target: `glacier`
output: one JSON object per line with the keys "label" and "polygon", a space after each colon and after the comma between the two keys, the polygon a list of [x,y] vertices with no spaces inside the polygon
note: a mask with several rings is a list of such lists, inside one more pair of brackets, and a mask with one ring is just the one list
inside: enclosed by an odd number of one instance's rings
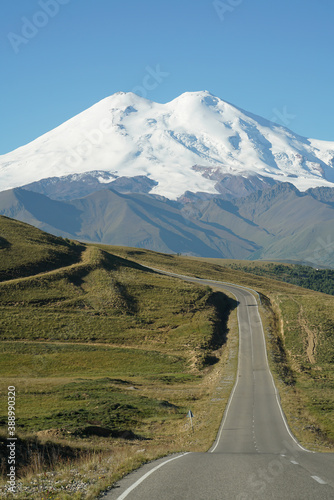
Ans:
{"label": "glacier", "polygon": [[[334,187],[334,142],[323,141],[301,137],[285,127],[248,112],[228,103],[206,91],[185,93],[165,104],[157,103],[130,92],[119,92],[103,100],[31,142],[0,157],[0,190],[19,187],[45,178],[104,171],[112,178],[120,176],[131,177],[144,175],[157,183],[150,192],[174,200],[187,191],[217,193],[215,186],[217,174],[266,176],[281,182],[288,181],[303,192],[311,187],[325,186]],[[100,178],[101,184],[108,182],[108,175]]]}

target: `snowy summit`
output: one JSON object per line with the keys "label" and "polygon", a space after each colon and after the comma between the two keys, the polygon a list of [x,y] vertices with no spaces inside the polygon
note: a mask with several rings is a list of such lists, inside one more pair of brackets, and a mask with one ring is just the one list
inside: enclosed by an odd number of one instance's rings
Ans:
{"label": "snowy summit", "polygon": [[[185,93],[167,104],[159,104],[133,94],[120,92],[102,100],[90,108],[28,144],[0,157],[0,190],[21,186],[47,177],[57,177],[94,171],[110,172],[110,178],[117,176],[147,176],[158,183],[150,192],[175,199],[186,191],[215,193],[216,177],[225,174],[266,176],[279,181],[288,181],[301,190],[319,186],[334,186],[334,143],[303,138],[284,127],[247,112],[216,97],[207,91]],[[108,182],[108,177],[101,178],[100,183]]]}

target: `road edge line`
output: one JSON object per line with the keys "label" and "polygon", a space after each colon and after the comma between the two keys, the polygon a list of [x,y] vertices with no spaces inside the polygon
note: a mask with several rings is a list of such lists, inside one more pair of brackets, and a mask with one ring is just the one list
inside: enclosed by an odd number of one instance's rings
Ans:
{"label": "road edge line", "polygon": [[124,492],[118,497],[117,496],[117,500],[124,500],[128,495],[132,491],[148,477],[161,467],[172,461],[183,457],[186,455],[191,453],[192,452],[187,452],[175,457],[171,458],[160,464],[149,471],[140,478]]}

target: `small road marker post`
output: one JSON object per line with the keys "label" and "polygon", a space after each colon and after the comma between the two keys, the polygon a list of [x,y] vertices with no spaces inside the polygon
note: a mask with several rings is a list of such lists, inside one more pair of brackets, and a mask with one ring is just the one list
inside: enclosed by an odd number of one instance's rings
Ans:
{"label": "small road marker post", "polygon": [[193,424],[192,419],[194,416],[191,410],[189,410],[187,416],[189,419],[190,417],[190,422],[192,431],[194,432]]}

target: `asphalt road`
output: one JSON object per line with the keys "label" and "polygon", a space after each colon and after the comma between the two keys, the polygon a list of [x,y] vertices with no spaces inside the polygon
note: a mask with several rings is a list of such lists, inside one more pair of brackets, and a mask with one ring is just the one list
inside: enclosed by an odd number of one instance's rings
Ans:
{"label": "asphalt road", "polygon": [[254,293],[244,288],[208,280],[199,280],[182,276],[186,281],[192,281],[231,292],[238,300],[239,342],[239,358],[237,378],[215,442],[208,453],[188,453],[169,456],[146,465],[121,480],[104,498],[111,500],[213,500],[231,499],[242,500],[260,499],[309,500],[334,500],[334,453],[313,453],[301,447],[290,431],[279,403],[279,397],[268,364],[263,329]]}

